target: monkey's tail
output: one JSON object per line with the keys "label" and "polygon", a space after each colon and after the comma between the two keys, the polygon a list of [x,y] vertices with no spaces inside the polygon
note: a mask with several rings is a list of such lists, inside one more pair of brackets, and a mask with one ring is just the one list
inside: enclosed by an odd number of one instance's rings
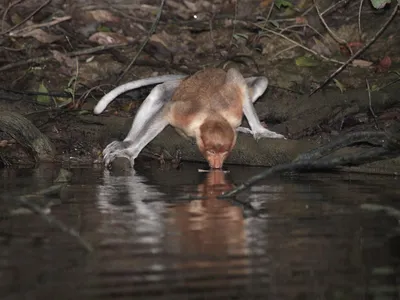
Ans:
{"label": "monkey's tail", "polygon": [[129,82],[119,86],[112,90],[101,98],[97,104],[94,109],[94,114],[99,114],[103,112],[108,105],[118,96],[130,90],[133,90],[145,86],[161,83],[168,81],[175,80],[187,77],[186,75],[164,75],[162,76],[152,77],[138,80]]}

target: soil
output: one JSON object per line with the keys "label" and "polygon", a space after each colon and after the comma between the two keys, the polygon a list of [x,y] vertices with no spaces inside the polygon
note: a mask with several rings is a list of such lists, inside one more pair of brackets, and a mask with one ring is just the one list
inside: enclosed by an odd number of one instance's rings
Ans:
{"label": "soil", "polygon": [[[291,161],[298,155],[348,132],[372,130],[384,131],[400,120],[400,101],[398,97],[400,55],[399,15],[395,2],[377,10],[367,0],[359,15],[359,1],[318,1],[318,11],[311,0],[289,1],[290,5],[278,7],[281,2],[266,0],[167,1],[160,7],[161,1],[144,0],[132,1],[121,0],[73,1],[27,1],[3,3],[0,42],[0,118],[4,118],[0,124],[0,165],[33,163],[41,159],[27,151],[27,141],[5,125],[8,112],[21,115],[49,139],[56,151],[45,158],[65,163],[90,164],[101,162],[101,150],[112,140],[125,138],[137,109],[151,88],[145,88],[122,95],[100,117],[92,114],[93,107],[101,97],[115,86],[136,79],[165,74],[190,74],[207,67],[238,68],[245,77],[263,75],[268,77],[270,84],[267,91],[256,104],[256,109],[262,121],[271,129],[287,136],[287,140],[256,140],[241,133],[234,151],[227,163],[270,166]],[[203,161],[195,146],[175,133],[171,128],[167,128],[149,146],[143,154],[164,161],[178,159],[194,161]],[[379,37],[337,75],[314,94],[310,94],[357,51],[371,41],[394,12],[396,14]],[[400,168],[399,158],[380,163],[379,172],[397,173]],[[161,7],[162,13],[154,33],[150,31]]]}

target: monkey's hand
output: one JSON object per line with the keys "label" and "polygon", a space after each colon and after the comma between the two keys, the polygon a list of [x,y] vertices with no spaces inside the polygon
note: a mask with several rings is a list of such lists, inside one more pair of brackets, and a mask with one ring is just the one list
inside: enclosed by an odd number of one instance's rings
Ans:
{"label": "monkey's hand", "polygon": [[269,138],[286,139],[283,135],[276,133],[267,129],[263,127],[260,127],[255,130],[254,131],[248,128],[242,127],[238,127],[237,130],[239,132],[250,134],[252,134],[255,139],[257,140],[261,138]]}
{"label": "monkey's hand", "polygon": [[134,159],[136,158],[129,150],[130,143],[122,141],[114,141],[109,144],[106,147],[103,151],[103,158],[105,166],[108,166],[112,161],[118,157],[122,157],[127,158],[131,163],[132,168],[134,164]]}

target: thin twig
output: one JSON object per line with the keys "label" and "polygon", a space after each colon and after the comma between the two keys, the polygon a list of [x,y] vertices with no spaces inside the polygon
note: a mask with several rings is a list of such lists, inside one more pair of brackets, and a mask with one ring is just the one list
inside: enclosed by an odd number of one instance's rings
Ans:
{"label": "thin twig", "polygon": [[388,73],[393,73],[397,75],[398,77],[398,78],[388,83],[383,86],[378,88],[378,90],[381,90],[391,85],[400,81],[400,73],[396,71],[392,71]]}
{"label": "thin twig", "polygon": [[157,12],[156,18],[151,27],[145,40],[140,47],[135,56],[130,63],[125,69],[119,78],[118,77],[117,83],[119,83],[123,77],[124,77],[131,67],[135,62],[138,57],[141,53],[144,48],[150,39],[152,35],[155,31],[157,27],[162,13],[163,7],[165,3],[165,0],[161,0],[161,2],[158,13]]}
{"label": "thin twig", "polygon": [[47,214],[45,210],[34,202],[34,198],[38,197],[49,196],[53,196],[60,195],[61,190],[66,187],[72,176],[72,173],[64,169],[61,169],[58,176],[54,181],[55,184],[47,188],[38,191],[31,195],[26,195],[18,197],[17,199],[22,205],[26,207],[33,212],[39,214],[43,220],[44,220],[49,224],[54,226],[58,228],[62,231],[76,238],[81,245],[89,252],[93,251],[92,246],[84,239],[80,235],[75,229],[69,227],[62,222],[51,215]]}
{"label": "thin twig", "polygon": [[314,5],[311,5],[308,9],[301,14],[302,17],[306,16],[309,12],[313,9]]}
{"label": "thin twig", "polygon": [[273,0],[271,3],[271,5],[268,12],[267,17],[265,19],[263,26],[266,27],[268,22],[269,22],[270,17],[272,13],[275,3],[275,1]]}
{"label": "thin twig", "polygon": [[335,9],[338,6],[344,2],[348,2],[350,0],[342,0],[334,4],[330,7],[326,9],[326,10],[321,13],[322,17],[323,16],[328,13],[332,11],[331,10]]}
{"label": "thin twig", "polygon": [[213,48],[214,51],[216,51],[216,48],[214,40],[213,22],[214,21],[215,13],[213,13],[212,12],[211,17],[209,21],[209,30],[210,38]]}
{"label": "thin twig", "polygon": [[8,5],[3,14],[1,27],[1,31],[5,30],[4,29],[5,20],[9,10],[14,6],[18,4],[22,1],[24,0],[17,0],[15,1],[14,1],[8,4]]}
{"label": "thin twig", "polygon": [[377,117],[373,110],[372,105],[371,93],[370,86],[367,78],[366,80],[367,89],[368,93],[369,105],[369,109],[372,115],[374,120],[376,130],[377,129],[379,129],[377,121]]}
{"label": "thin twig", "polygon": [[394,8],[392,13],[389,18],[380,29],[368,43],[367,43],[355,53],[341,66],[334,72],[320,85],[309,94],[310,97],[312,95],[323,87],[332,79],[338,74],[350,63],[363,52],[370,46],[371,46],[379,36],[387,27],[394,18],[399,8],[400,4],[396,4],[395,8]]}
{"label": "thin twig", "polygon": [[52,26],[71,19],[73,17],[69,16],[65,16],[63,17],[55,18],[51,21],[43,23],[29,25],[23,28],[16,30],[11,31],[9,34],[11,36],[24,37],[30,34],[33,30],[43,27],[47,27]]}
{"label": "thin twig", "polygon": [[72,102],[75,106],[76,105],[75,100],[76,94],[76,90],[79,74],[79,61],[77,57],[75,57],[76,63],[76,72],[74,81],[73,85],[72,96]]}
{"label": "thin twig", "polygon": [[343,62],[333,59],[327,57],[321,54],[320,54],[313,50],[303,45],[284,35],[280,33],[269,29],[259,25],[253,23],[255,26],[265,31],[269,32],[273,34],[281,37],[296,45],[313,54],[323,59],[324,60],[332,62],[343,65]]}
{"label": "thin twig", "polygon": [[346,41],[337,36],[330,28],[321,14],[318,5],[316,4],[316,0],[313,0],[314,5],[317,12],[317,14],[320,20],[324,26],[325,28],[334,40],[338,43],[345,46],[349,51],[352,56],[353,52],[351,48]]}
{"label": "thin twig", "polygon": [[234,0],[235,5],[235,9],[233,23],[232,33],[230,41],[230,45],[234,44],[233,43],[234,36],[236,29],[237,14],[238,10],[238,1],[240,0]]}
{"label": "thin twig", "polygon": [[[129,45],[130,44],[119,44],[117,45],[104,45],[86,49],[65,53],[65,55],[71,57],[83,55],[92,54],[97,52],[115,48],[125,47]],[[22,61],[20,61],[13,63],[0,67],[0,72],[8,70],[14,68],[32,63],[38,63],[45,62],[54,58],[53,54],[49,56],[45,56],[33,58]]]}
{"label": "thin twig", "polygon": [[46,2],[41,5],[24,19],[24,20],[8,29],[0,33],[0,35],[3,35],[14,30],[19,27],[26,22],[38,12],[47,5],[51,2],[51,0],[47,0]]}
{"label": "thin twig", "polygon": [[396,152],[383,148],[373,148],[357,155],[353,154],[337,156],[337,157],[329,159],[325,159],[314,161],[308,160],[304,160],[276,166],[268,169],[254,176],[234,189],[218,197],[219,198],[230,198],[253,185],[257,182],[267,177],[277,173],[282,173],[292,171],[326,170],[335,168],[341,166],[356,166],[370,162],[386,159],[390,157],[397,157],[400,153],[400,151]]}
{"label": "thin twig", "polygon": [[360,3],[358,17],[358,26],[359,34],[359,38],[360,42],[362,40],[362,36],[361,21],[361,16],[362,8],[364,0],[361,0]]}
{"label": "thin twig", "polygon": [[90,95],[92,91],[99,89],[102,91],[101,87],[108,86],[114,86],[110,84],[101,84],[103,85],[98,85],[91,88],[87,90],[81,95],[77,101],[77,102],[79,105]]}
{"label": "thin twig", "polygon": [[323,39],[325,39],[325,37],[316,29],[312,26],[308,24],[293,24],[295,25],[291,25],[282,29],[281,29],[280,33],[284,33],[283,32],[288,30],[292,28],[302,28],[306,27],[312,30],[313,31]]}
{"label": "thin twig", "polygon": [[382,131],[381,132],[371,131],[363,131],[361,132],[355,132],[347,134],[336,139],[327,144],[321,146],[315,149],[309,151],[298,156],[294,161],[311,160],[309,159],[316,160],[331,154],[339,149],[362,143],[368,143],[373,144],[377,146],[383,146],[387,137],[387,133]]}
{"label": "thin twig", "polygon": [[279,55],[285,52],[295,48],[298,46],[296,45],[292,45],[280,51],[275,54],[274,55],[271,59],[277,58]]}
{"label": "thin twig", "polygon": [[39,206],[35,204],[24,196],[20,196],[22,197],[18,197],[18,201],[28,208],[30,210],[35,213],[39,214],[42,218],[44,220],[49,224],[54,226],[60,229],[61,231],[66,233],[76,238],[81,245],[89,252],[92,252],[93,250],[92,246],[85,240],[81,237],[79,233],[74,229],[69,227],[59,220],[57,219],[53,216],[48,214]]}

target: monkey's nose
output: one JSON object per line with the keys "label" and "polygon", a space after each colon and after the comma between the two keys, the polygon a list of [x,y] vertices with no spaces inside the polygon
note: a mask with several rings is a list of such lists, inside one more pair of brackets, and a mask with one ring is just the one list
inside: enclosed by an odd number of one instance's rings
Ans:
{"label": "monkey's nose", "polygon": [[209,164],[210,168],[215,169],[222,169],[223,162],[222,164],[222,162],[218,162],[214,161],[213,162],[209,162]]}

